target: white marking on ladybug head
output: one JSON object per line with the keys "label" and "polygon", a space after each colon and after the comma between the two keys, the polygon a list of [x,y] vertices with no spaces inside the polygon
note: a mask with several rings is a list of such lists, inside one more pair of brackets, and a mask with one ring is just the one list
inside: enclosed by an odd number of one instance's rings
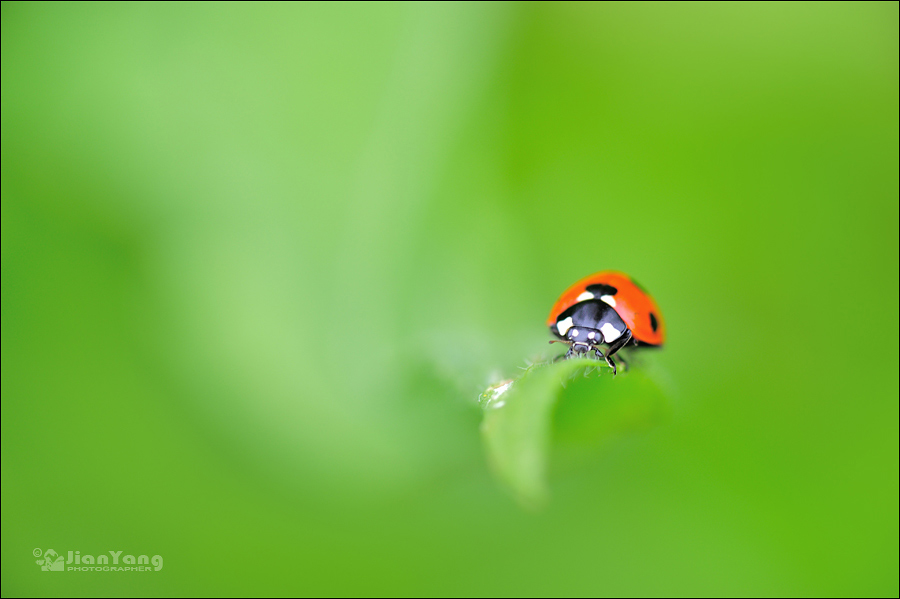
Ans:
{"label": "white marking on ladybug head", "polygon": [[584,291],[576,298],[577,302],[579,302],[594,299],[594,294],[588,291]]}
{"label": "white marking on ladybug head", "polygon": [[577,337],[579,336],[579,332],[578,329],[576,329],[572,331],[572,337]]}
{"label": "white marking on ladybug head", "polygon": [[599,298],[599,299],[610,306],[614,308],[616,307],[616,302],[613,296],[609,295],[604,295]]}
{"label": "white marking on ladybug head", "polygon": [[616,326],[609,323],[606,323],[601,326],[600,330],[604,337],[605,343],[610,343],[621,337],[622,333],[614,327]]}
{"label": "white marking on ladybug head", "polygon": [[571,317],[567,317],[567,318],[560,321],[556,324],[558,332],[561,336],[565,336],[568,331],[573,325],[573,321]]}
{"label": "white marking on ladybug head", "polygon": [[592,340],[595,338],[596,334],[594,331],[590,331],[588,335],[588,338]]}

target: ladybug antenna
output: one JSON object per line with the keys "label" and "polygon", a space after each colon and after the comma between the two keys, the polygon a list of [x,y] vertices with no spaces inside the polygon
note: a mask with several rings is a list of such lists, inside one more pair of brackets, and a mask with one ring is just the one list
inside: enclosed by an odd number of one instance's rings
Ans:
{"label": "ladybug antenna", "polygon": [[565,344],[566,345],[571,346],[572,342],[570,341],[554,339],[549,341],[550,344],[557,343]]}

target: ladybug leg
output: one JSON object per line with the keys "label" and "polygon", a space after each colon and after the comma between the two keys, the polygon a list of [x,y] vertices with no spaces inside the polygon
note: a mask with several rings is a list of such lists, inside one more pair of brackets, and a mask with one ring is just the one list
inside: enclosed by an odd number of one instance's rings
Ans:
{"label": "ladybug leg", "polygon": [[595,346],[594,351],[595,356],[597,360],[605,360],[610,367],[612,368],[615,376],[616,371],[616,367],[615,362],[611,360],[610,354],[604,355],[599,348]]}
{"label": "ladybug leg", "polygon": [[605,358],[605,359],[607,363],[613,371],[614,377],[617,373],[617,369],[616,364],[612,357],[608,352]]}
{"label": "ladybug leg", "polygon": [[[617,370],[615,362],[612,358],[613,355],[632,341],[632,334],[630,329],[626,329],[626,333],[609,345],[605,358],[607,363],[613,370],[613,375],[617,374]],[[623,363],[627,369],[627,363],[623,358]]]}

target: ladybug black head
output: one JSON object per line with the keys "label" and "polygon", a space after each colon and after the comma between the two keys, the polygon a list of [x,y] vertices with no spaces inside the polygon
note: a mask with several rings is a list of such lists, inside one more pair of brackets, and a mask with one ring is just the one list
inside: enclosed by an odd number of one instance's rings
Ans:
{"label": "ladybug black head", "polygon": [[571,343],[572,350],[577,353],[586,353],[593,350],[595,346],[604,341],[602,333],[598,330],[590,328],[573,326],[567,331],[566,336],[567,340]]}

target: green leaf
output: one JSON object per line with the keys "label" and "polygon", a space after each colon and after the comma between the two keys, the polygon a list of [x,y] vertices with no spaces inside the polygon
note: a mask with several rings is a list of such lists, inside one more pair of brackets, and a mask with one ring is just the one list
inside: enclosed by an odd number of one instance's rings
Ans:
{"label": "green leaf", "polygon": [[523,506],[534,509],[543,508],[549,497],[547,474],[551,443],[554,438],[571,452],[577,453],[630,429],[646,427],[658,421],[666,411],[667,404],[660,389],[644,371],[635,369],[615,375],[605,363],[584,359],[531,366],[518,380],[502,382],[487,389],[479,399],[485,411],[482,434],[489,462],[495,474]]}

